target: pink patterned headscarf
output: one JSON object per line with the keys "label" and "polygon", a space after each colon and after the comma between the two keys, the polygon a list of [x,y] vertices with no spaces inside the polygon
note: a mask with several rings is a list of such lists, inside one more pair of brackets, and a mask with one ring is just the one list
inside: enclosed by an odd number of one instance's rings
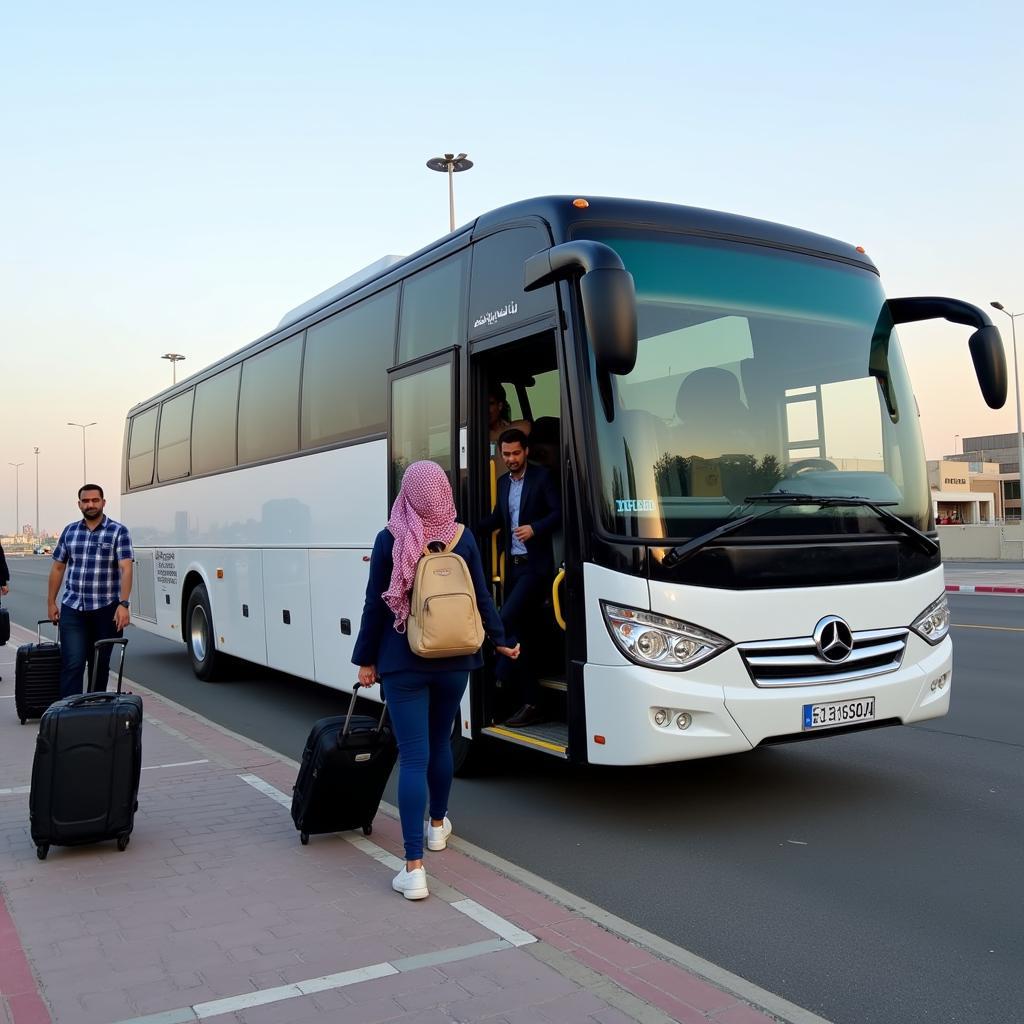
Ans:
{"label": "pink patterned headscarf", "polygon": [[449,480],[443,469],[433,461],[419,461],[409,465],[403,476],[400,491],[393,505],[387,527],[394,538],[392,575],[388,589],[382,594],[382,598],[395,615],[395,630],[404,634],[410,609],[410,596],[417,563],[426,545],[435,539],[450,544],[456,533],[456,512]]}

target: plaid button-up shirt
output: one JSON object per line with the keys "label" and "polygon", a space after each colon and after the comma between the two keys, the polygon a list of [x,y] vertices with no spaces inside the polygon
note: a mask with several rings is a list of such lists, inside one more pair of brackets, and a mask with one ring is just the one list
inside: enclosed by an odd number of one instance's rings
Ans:
{"label": "plaid button-up shirt", "polygon": [[134,558],[129,532],[124,525],[104,516],[99,526],[90,531],[84,519],[66,526],[52,555],[54,561],[68,564],[64,582],[65,588],[62,603],[78,611],[90,611],[116,603],[120,598],[120,561]]}

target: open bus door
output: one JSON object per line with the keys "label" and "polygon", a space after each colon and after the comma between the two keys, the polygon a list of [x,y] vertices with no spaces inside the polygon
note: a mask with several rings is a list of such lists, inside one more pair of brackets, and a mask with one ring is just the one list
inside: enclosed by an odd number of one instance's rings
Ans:
{"label": "open bus door", "polygon": [[[471,474],[470,499],[474,522],[494,508],[498,490],[498,480],[506,471],[487,417],[488,395],[497,383],[509,404],[502,419],[529,434],[529,464],[543,466],[553,477],[565,503],[561,451],[562,392],[554,331],[546,331],[488,347],[484,353],[473,353],[470,377],[472,388],[470,403],[478,427],[470,430]],[[551,540],[555,566],[532,620],[520,638],[528,671],[537,676],[544,722],[515,728],[504,723],[523,701],[496,681],[493,660],[473,679],[473,735],[525,747],[564,759],[569,757],[565,624],[562,603],[564,532],[560,526]],[[481,540],[482,553],[489,570],[496,604],[501,607],[506,573],[504,557],[497,533]],[[472,762],[483,751],[472,751]],[[470,760],[460,766],[464,774]]]}

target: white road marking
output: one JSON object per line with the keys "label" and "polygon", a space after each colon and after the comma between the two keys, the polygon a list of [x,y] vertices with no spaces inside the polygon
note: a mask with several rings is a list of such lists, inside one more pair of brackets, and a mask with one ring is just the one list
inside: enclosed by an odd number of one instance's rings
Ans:
{"label": "white road marking", "polygon": [[189,761],[145,766],[141,767],[143,771],[196,765],[209,763],[208,759],[200,759]]}

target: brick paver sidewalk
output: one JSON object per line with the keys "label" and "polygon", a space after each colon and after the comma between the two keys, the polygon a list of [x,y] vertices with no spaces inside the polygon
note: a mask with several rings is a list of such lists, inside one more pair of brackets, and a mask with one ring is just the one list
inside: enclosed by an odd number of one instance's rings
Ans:
{"label": "brick paver sidewalk", "polygon": [[287,811],[295,764],[133,684],[145,700],[144,761],[139,810],[129,848],[120,854],[113,843],[51,850],[46,862],[38,861],[28,830],[28,790],[37,724],[19,725],[12,701],[15,645],[33,638],[18,626],[10,644],[0,650],[0,1024],[108,1024],[118,1022],[173,1024],[202,1020],[242,1024],[314,1022],[573,1022],[677,1021],[747,1024],[772,1020],[818,1021],[813,1015],[776,999],[770,1013],[673,963],[600,927],[594,921],[456,849],[428,855],[429,900],[408,902],[389,888],[401,851],[399,823],[381,812],[370,840],[357,833],[318,837],[301,847]]}

